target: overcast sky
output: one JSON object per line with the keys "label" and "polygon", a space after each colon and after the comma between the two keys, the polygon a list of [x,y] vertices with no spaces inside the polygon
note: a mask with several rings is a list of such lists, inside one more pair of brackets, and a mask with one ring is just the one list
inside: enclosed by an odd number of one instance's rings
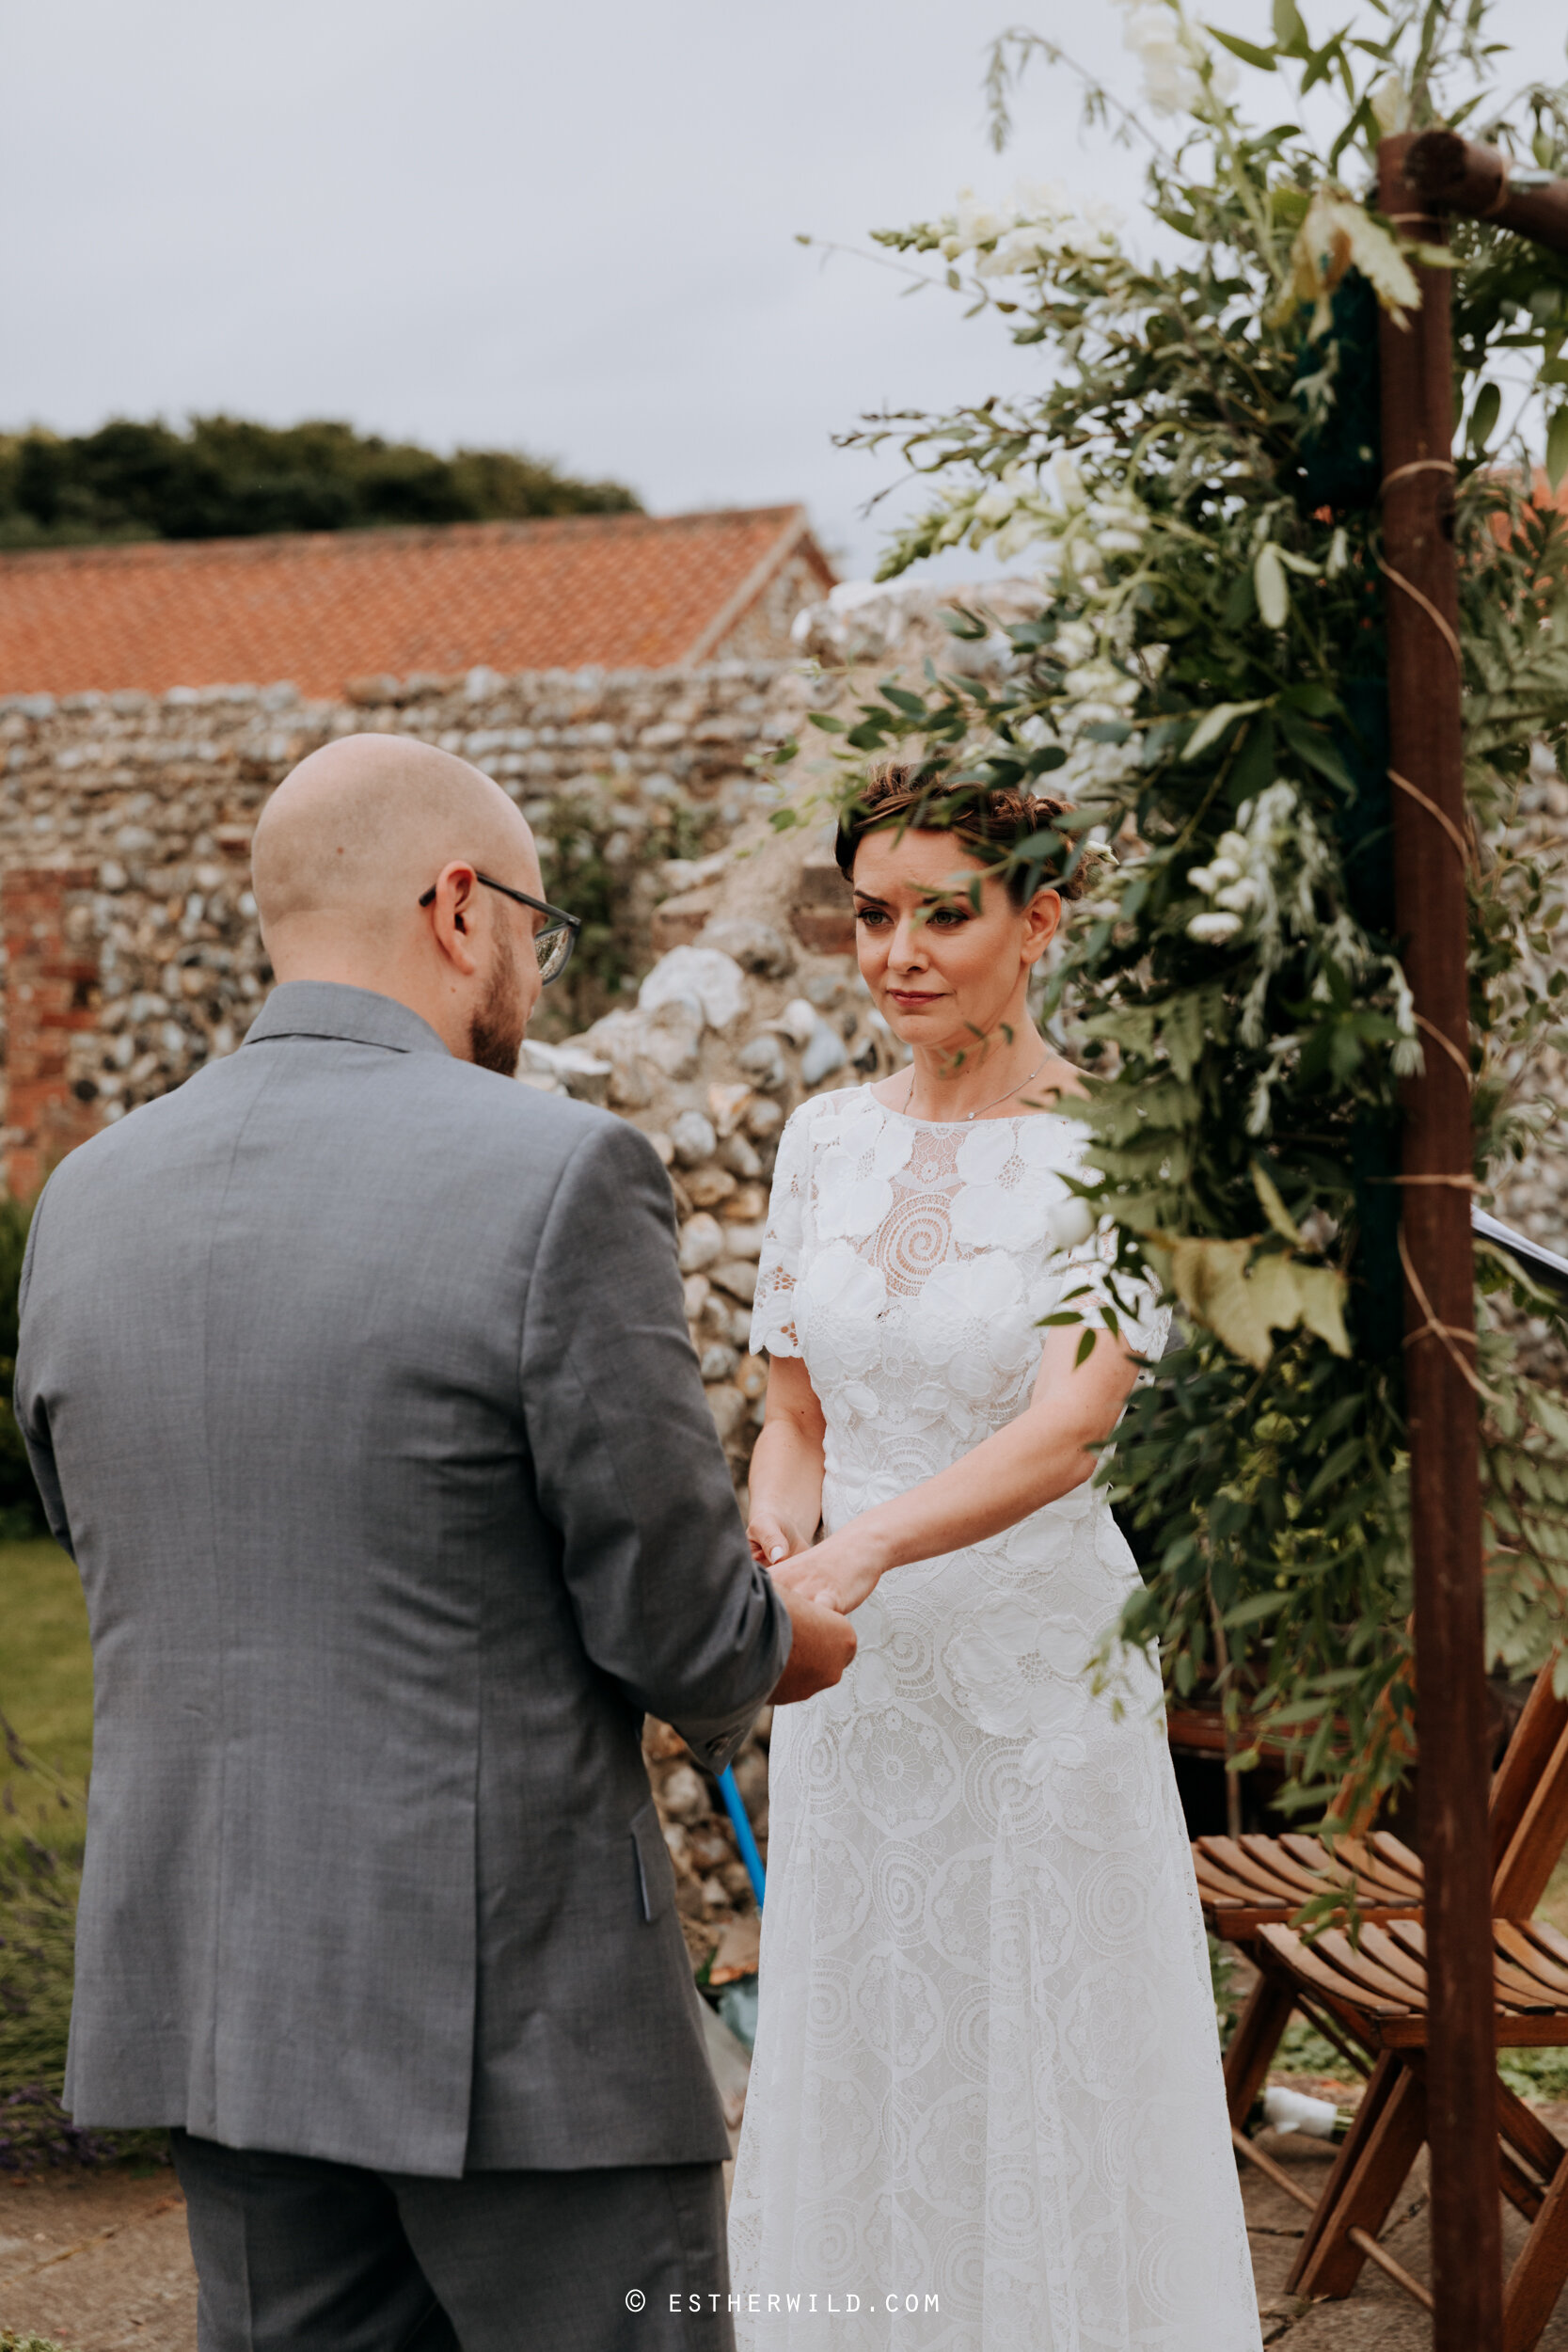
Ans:
{"label": "overcast sky", "polygon": [[[867,230],[944,210],[960,183],[1005,191],[1016,177],[1048,177],[1132,205],[1138,170],[1125,151],[1079,135],[1076,88],[1036,64],[1019,98],[1015,145],[999,159],[987,145],[979,82],[993,15],[971,0],[794,0],[787,9],[739,0],[607,0],[570,8],[499,0],[14,0],[6,13],[6,134],[0,145],[0,423],[88,430],[108,417],[225,409],[279,423],[323,415],[435,445],[512,445],[631,484],[655,512],[804,499],[832,556],[848,574],[870,570],[883,525],[858,511],[887,470],[832,448],[830,436],[869,407],[939,404],[1026,383],[1030,366],[989,319],[963,324],[959,303],[936,290],[903,299],[896,277],[852,257],[822,262],[794,232],[864,246]],[[1106,0],[1040,0],[1031,20],[1137,104],[1139,74]],[[1562,73],[1558,0],[1504,0],[1496,21],[1519,45],[1518,72]],[[1230,0],[1218,21],[1258,37],[1267,21],[1265,0]]]}

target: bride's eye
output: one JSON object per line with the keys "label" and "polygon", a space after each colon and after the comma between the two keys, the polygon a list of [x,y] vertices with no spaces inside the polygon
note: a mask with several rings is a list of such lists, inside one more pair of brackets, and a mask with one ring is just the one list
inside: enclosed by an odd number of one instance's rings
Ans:
{"label": "bride's eye", "polygon": [[856,919],[868,927],[874,927],[885,921],[886,917],[883,910],[863,905],[856,908]]}
{"label": "bride's eye", "polygon": [[950,928],[966,924],[973,918],[969,909],[951,906],[942,906],[930,910],[926,919],[932,925],[941,924]]}

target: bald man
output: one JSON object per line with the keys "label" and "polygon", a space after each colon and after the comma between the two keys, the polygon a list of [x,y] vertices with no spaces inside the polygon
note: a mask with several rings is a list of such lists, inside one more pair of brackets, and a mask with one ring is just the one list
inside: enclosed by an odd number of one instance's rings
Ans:
{"label": "bald man", "polygon": [[512,1083],[526,1024],[572,932],[545,898],[530,829],[498,787],[457,758],[401,739],[357,737],[315,753],[277,788],[257,827],[253,886],[278,983],[240,1050],[83,1146],[49,1180],[29,1239],[15,1400],[53,1529],[81,1567],[95,1651],[95,1747],[66,2099],[85,2125],[171,2127],[198,2274],[200,2352],[649,2352],[730,2345],[720,2165],[728,2149],[639,1735],[645,1711],[675,1723],[709,1769],[721,1769],[769,1692],[782,1704],[836,1681],[854,1647],[846,1621],[778,1594],[751,1560],[682,1315],[668,1180],[646,1139],[612,1116]]}

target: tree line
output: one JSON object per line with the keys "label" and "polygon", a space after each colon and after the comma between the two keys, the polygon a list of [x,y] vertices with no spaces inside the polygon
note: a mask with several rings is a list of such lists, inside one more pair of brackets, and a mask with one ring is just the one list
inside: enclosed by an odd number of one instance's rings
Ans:
{"label": "tree line", "polygon": [[281,428],[216,414],[193,419],[182,432],[163,422],[115,419],[89,435],[58,436],[40,427],[0,437],[0,547],[10,548],[155,538],[185,539],[641,510],[637,494],[620,483],[580,481],[546,461],[507,450],[461,449],[446,457],[420,445],[360,433],[346,422],[320,420]]}

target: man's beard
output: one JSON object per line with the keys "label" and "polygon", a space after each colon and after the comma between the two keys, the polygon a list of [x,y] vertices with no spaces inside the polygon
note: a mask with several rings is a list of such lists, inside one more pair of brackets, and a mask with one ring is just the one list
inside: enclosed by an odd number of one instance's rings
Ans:
{"label": "man's beard", "polygon": [[509,1076],[515,1075],[528,1020],[515,961],[510,949],[498,940],[484,997],[472,1017],[470,1027],[470,1057],[477,1066]]}

